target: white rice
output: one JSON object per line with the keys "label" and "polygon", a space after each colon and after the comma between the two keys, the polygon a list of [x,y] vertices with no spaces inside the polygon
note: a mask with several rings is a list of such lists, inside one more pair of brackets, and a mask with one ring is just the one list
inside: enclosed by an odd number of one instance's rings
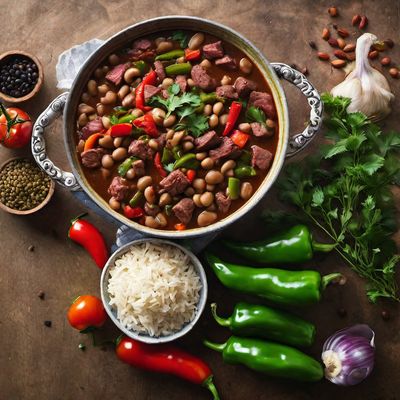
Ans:
{"label": "white rice", "polygon": [[115,261],[115,266],[110,271],[110,277],[108,283],[108,291],[110,298],[110,305],[116,310],[118,319],[125,327],[136,332],[147,334],[151,336],[166,336],[178,331],[187,323],[194,319],[196,312],[202,286],[200,278],[188,256],[178,248],[168,245],[156,245],[149,242],[145,242],[134,246],[126,253]]}

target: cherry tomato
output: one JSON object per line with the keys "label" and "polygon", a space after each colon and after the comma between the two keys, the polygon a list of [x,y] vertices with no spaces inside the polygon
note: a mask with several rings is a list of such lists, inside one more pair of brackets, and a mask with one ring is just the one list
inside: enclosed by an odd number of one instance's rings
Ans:
{"label": "cherry tomato", "polygon": [[30,142],[32,131],[32,123],[28,114],[21,109],[12,107],[6,109],[3,104],[0,103],[0,143],[7,148],[20,148],[26,145]]}
{"label": "cherry tomato", "polygon": [[98,297],[90,295],[84,295],[78,297],[71,305],[68,311],[67,316],[69,322],[72,327],[81,331],[86,329],[90,327],[94,327],[99,328],[105,323],[106,319],[106,313],[103,306],[102,301]]}

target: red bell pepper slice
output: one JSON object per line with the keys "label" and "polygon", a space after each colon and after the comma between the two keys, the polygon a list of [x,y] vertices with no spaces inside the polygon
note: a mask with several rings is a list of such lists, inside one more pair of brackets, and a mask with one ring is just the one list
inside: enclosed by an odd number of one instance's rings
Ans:
{"label": "red bell pepper slice", "polygon": [[188,48],[186,49],[185,50],[185,59],[188,61],[194,61],[199,59],[201,55],[201,51],[199,49],[193,50],[192,50]]}
{"label": "red bell pepper slice", "polygon": [[157,79],[157,75],[155,71],[151,70],[147,75],[145,75],[142,81],[137,87],[135,93],[135,107],[145,111],[149,111],[153,108],[145,105],[144,91],[145,85],[153,85],[155,84]]}
{"label": "red bell pepper slice", "polygon": [[161,162],[161,156],[159,152],[157,152],[154,158],[154,165],[158,172],[161,177],[165,177],[167,176],[167,172],[165,171]]}
{"label": "red bell pepper slice", "polygon": [[238,102],[232,102],[231,106],[229,110],[227,122],[225,126],[225,128],[223,132],[223,136],[225,136],[229,134],[234,127],[239,116],[242,108],[242,103]]}
{"label": "red bell pepper slice", "polygon": [[84,147],[84,151],[86,151],[94,148],[96,145],[99,139],[104,136],[102,133],[95,133],[91,135],[90,135],[86,141],[85,142]]}
{"label": "red bell pepper slice", "polygon": [[189,169],[186,174],[187,177],[190,182],[192,183],[196,176],[196,171],[192,169]]}
{"label": "red bell pepper slice", "polygon": [[250,137],[250,135],[243,132],[239,130],[235,130],[231,135],[230,138],[239,148],[243,148],[246,144]]}
{"label": "red bell pepper slice", "polygon": [[181,231],[186,229],[186,225],[182,223],[178,223],[174,225],[174,228],[177,230]]}
{"label": "red bell pepper slice", "polygon": [[132,132],[132,125],[129,123],[122,123],[111,126],[111,127],[107,132],[110,136],[115,137],[122,137],[129,136]]}
{"label": "red bell pepper slice", "polygon": [[132,207],[126,204],[123,210],[125,216],[130,219],[135,219],[144,216],[144,210],[140,207]]}
{"label": "red bell pepper slice", "polygon": [[151,113],[147,113],[147,114],[134,120],[133,123],[136,127],[143,129],[148,135],[154,137],[158,137],[158,132],[157,127],[154,121],[154,119]]}

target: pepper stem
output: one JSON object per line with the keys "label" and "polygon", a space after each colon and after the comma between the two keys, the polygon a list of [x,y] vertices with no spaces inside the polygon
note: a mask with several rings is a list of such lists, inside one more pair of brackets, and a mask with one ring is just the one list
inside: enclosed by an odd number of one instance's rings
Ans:
{"label": "pepper stem", "polygon": [[225,319],[218,316],[216,312],[217,310],[217,305],[216,303],[212,303],[211,306],[211,311],[214,318],[217,323],[222,326],[229,327],[230,325],[230,320],[229,318]]}
{"label": "pepper stem", "polygon": [[329,274],[322,277],[322,281],[321,285],[323,290],[326,289],[327,286],[332,283],[337,282],[344,278],[344,276],[340,273],[331,273],[333,274]]}
{"label": "pepper stem", "polygon": [[225,343],[219,344],[212,342],[211,342],[207,340],[203,340],[203,344],[207,347],[216,351],[221,352],[223,351],[227,344]]}
{"label": "pepper stem", "polygon": [[220,400],[220,397],[216,387],[214,384],[212,375],[210,375],[203,383],[202,385],[208,389],[212,394],[213,396],[213,400]]}
{"label": "pepper stem", "polygon": [[312,240],[312,248],[314,252],[329,252],[333,250],[337,245],[336,243],[332,244],[324,243],[322,243]]}

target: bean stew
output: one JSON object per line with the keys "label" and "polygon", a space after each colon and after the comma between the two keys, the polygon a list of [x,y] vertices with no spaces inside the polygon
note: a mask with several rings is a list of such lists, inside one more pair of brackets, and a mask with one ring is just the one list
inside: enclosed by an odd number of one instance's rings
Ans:
{"label": "bean stew", "polygon": [[98,194],[107,201],[112,209],[139,223],[151,228],[173,230],[181,230],[207,226],[229,215],[249,200],[266,176],[276,151],[278,126],[275,105],[269,88],[259,69],[238,48],[206,33],[186,31],[173,31],[138,39],[132,45],[111,55],[99,65],[88,82],[77,111],[77,149],[84,173],[89,183]]}

